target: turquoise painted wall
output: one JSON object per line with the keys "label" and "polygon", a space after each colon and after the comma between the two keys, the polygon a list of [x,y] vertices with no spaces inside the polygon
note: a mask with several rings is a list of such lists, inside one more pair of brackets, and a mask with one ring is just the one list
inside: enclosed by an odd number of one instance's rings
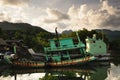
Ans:
{"label": "turquoise painted wall", "polygon": [[51,39],[50,42],[50,46],[52,49],[56,48],[55,41]]}
{"label": "turquoise painted wall", "polygon": [[61,39],[60,42],[60,47],[73,47],[74,46],[73,39],[71,38],[64,38],[66,39]]}
{"label": "turquoise painted wall", "polygon": [[97,54],[95,55],[100,54],[106,54],[107,52],[106,44],[102,41],[104,40],[98,39],[98,40],[95,38],[87,38],[86,41],[86,52],[93,54]]}

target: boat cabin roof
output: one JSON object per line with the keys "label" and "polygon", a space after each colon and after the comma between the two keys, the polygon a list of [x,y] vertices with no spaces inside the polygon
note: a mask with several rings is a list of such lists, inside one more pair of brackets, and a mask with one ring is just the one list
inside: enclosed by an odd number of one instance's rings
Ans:
{"label": "boat cabin roof", "polygon": [[[63,40],[70,39],[74,39],[71,37],[67,38],[59,38],[59,40]],[[49,41],[56,41],[58,39],[49,39]]]}
{"label": "boat cabin roof", "polygon": [[[64,38],[59,40],[59,43],[58,42],[58,41],[54,39],[50,39],[49,42],[50,40],[50,47],[53,48],[60,47],[64,48],[65,47],[69,47],[74,46],[73,39],[74,38],[69,37],[71,38]],[[59,46],[57,45],[59,44]]]}

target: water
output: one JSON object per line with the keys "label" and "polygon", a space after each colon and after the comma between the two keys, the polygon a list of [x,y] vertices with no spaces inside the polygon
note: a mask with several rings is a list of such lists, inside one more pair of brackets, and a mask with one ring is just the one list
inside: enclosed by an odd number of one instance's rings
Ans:
{"label": "water", "polygon": [[41,68],[35,69],[23,69],[22,67],[22,69],[7,67],[6,68],[1,66],[0,71],[0,80],[120,80],[120,59],[119,59],[120,57],[114,57],[114,59],[112,61],[108,62],[109,61],[105,62],[100,62],[100,64],[92,65],[88,66],[88,65],[77,67],[73,67],[61,68],[45,69],[39,69]]}

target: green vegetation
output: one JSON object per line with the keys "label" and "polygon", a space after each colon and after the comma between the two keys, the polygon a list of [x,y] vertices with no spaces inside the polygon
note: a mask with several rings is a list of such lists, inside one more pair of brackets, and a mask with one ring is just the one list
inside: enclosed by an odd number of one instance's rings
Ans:
{"label": "green vegetation", "polygon": [[[4,22],[0,22],[0,37],[6,40],[23,40],[24,44],[24,45],[28,46],[38,52],[43,52],[43,46],[49,46],[49,42],[48,40],[53,38],[57,38],[56,37],[54,33],[51,33],[39,27],[33,26],[29,24],[23,23],[14,23]],[[101,39],[103,38],[106,43],[110,45],[111,49],[118,49],[117,46],[119,47],[120,45],[120,40],[116,39],[118,40],[111,41],[109,40],[108,42],[108,36],[105,35],[107,34],[103,32],[99,30],[99,31],[94,30],[88,31],[88,30],[84,28],[83,30],[78,30],[79,38],[80,36],[81,41],[85,43],[85,39],[88,37],[86,36],[91,37],[94,35],[92,34],[96,34],[97,36],[97,38],[101,38]],[[69,33],[63,33],[59,34],[59,38],[64,38],[71,37],[73,38],[75,43],[79,42],[78,41],[77,39],[76,32],[74,31],[69,31]]]}
{"label": "green vegetation", "polygon": [[120,39],[116,40],[115,40],[108,42],[111,44],[109,45],[111,50],[120,50]]}
{"label": "green vegetation", "polygon": [[[48,75],[47,73],[43,78],[40,78],[40,80],[58,80],[65,79],[70,80],[68,79],[73,80],[74,77],[75,79],[76,75],[74,72],[68,71],[67,72],[63,72],[59,74],[56,74],[52,73]],[[56,75],[56,76],[55,77],[55,75]]]}
{"label": "green vegetation", "polygon": [[40,80],[58,80],[58,77],[56,76],[47,75],[47,76],[42,77],[44,78],[40,78]]}
{"label": "green vegetation", "polygon": [[[79,38],[80,36],[81,41],[85,43],[85,39],[88,37],[92,38],[91,37],[94,35],[92,34],[96,34],[97,39],[100,39],[98,38],[102,39],[103,38],[106,43],[108,43],[108,39],[104,33],[100,32],[96,32],[96,30],[94,30],[88,31],[88,30],[84,28],[83,30],[78,30]],[[74,42],[78,42],[76,34],[76,32],[72,32],[68,34],[63,34],[65,33],[61,34],[61,38],[72,37],[74,37],[72,38],[76,41]]]}
{"label": "green vegetation", "polygon": [[44,45],[45,46],[48,46],[49,43],[48,40],[49,39],[54,37],[54,35],[50,33],[46,32],[36,32],[35,30],[29,29],[31,30],[23,31],[19,30],[9,31],[1,31],[2,33],[0,34],[4,34],[0,37],[6,40],[23,40],[24,44],[25,45],[29,46],[29,47],[34,49],[35,51],[39,51],[43,52],[41,50],[44,50],[42,49]]}
{"label": "green vegetation", "polygon": [[[24,44],[25,45],[29,46],[29,47],[34,49],[35,51],[39,52],[43,52],[43,46],[46,47],[44,46],[49,46],[49,41],[47,40],[54,38],[56,38],[55,34],[47,32],[48,31],[41,31],[41,28],[38,32],[38,29],[34,28],[36,29],[33,28],[32,29],[22,30],[1,30],[0,28],[0,34],[2,34],[0,37],[6,40],[23,40]],[[94,30],[90,31],[86,30],[88,29],[82,29],[84,30],[79,30],[78,32],[80,39],[81,37],[81,42],[82,40],[85,44],[85,40],[87,36],[92,37],[93,34],[97,34],[97,38],[102,38],[102,35],[99,31],[99,33]],[[68,34],[61,33],[63,34],[59,34],[59,38],[64,38],[71,37],[75,40],[76,44],[78,42],[76,34],[76,32],[72,32]],[[104,37],[105,42],[108,42],[108,40],[105,35],[103,35]]]}
{"label": "green vegetation", "polygon": [[39,27],[33,26],[29,24],[23,23],[14,23],[4,22],[0,22],[0,37],[6,40],[21,40],[25,43],[23,44],[29,47],[34,49],[35,51],[39,52],[43,52],[43,46],[48,46],[49,44],[48,39],[53,38],[55,35],[54,34],[47,31]]}

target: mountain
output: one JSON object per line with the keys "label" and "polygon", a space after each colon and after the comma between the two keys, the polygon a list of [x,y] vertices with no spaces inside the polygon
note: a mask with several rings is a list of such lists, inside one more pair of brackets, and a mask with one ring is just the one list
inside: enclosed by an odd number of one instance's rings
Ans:
{"label": "mountain", "polygon": [[14,30],[22,30],[24,31],[29,30],[33,30],[31,29],[36,30],[40,32],[49,32],[39,27],[30,25],[31,24],[25,23],[12,23],[8,22],[4,21],[6,22],[0,22],[0,27],[1,29],[6,31],[7,30],[11,30],[9,31]]}
{"label": "mountain", "polygon": [[96,29],[97,32],[102,32],[103,31],[103,34],[104,32],[110,41],[115,40],[120,40],[120,31],[114,30],[116,31],[112,31],[107,29],[101,29],[103,30],[100,29]]}
{"label": "mountain", "polygon": [[63,34],[69,34],[73,32],[72,30],[66,30],[61,33]]}
{"label": "mountain", "polygon": [[48,39],[54,38],[55,36],[56,35],[43,29],[39,27],[30,25],[31,24],[23,23],[16,23],[4,22],[0,22],[0,35],[1,33],[0,38],[1,38],[9,42],[10,44],[15,43],[19,45],[19,41],[21,40],[23,41],[23,45],[30,47],[28,48],[32,48],[36,51],[39,52],[43,52],[44,48],[43,50],[43,46],[48,46],[49,44]]}

